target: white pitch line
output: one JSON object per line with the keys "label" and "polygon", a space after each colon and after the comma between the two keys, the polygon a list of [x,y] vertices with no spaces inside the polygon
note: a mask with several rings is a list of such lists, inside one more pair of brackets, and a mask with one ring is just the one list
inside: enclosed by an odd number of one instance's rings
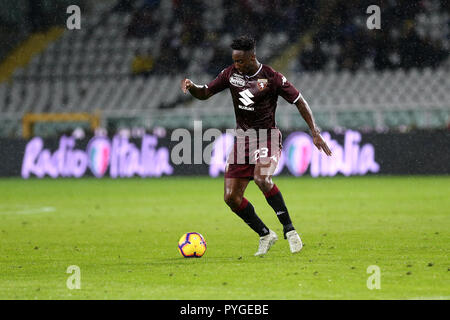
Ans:
{"label": "white pitch line", "polygon": [[46,207],[34,207],[11,209],[4,211],[0,209],[0,214],[17,214],[21,215],[36,214],[42,213],[55,212],[57,208],[49,206],[44,206]]}

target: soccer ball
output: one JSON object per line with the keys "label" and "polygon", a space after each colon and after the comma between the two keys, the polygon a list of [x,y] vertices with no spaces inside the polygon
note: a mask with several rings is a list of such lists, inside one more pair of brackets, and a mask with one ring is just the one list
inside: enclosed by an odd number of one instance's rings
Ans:
{"label": "soccer ball", "polygon": [[179,251],[183,257],[187,258],[191,258],[193,257],[198,258],[202,257],[206,250],[206,243],[202,235],[196,232],[190,232],[183,235],[180,239],[178,243],[178,247]]}

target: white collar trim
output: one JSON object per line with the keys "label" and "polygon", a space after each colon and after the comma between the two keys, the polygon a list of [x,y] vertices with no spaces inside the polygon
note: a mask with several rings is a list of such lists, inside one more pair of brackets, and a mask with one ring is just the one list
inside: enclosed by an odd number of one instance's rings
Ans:
{"label": "white collar trim", "polygon": [[263,66],[263,65],[264,64],[260,63],[260,67],[258,69],[256,73],[250,76],[247,77],[250,78],[256,76],[261,70]]}

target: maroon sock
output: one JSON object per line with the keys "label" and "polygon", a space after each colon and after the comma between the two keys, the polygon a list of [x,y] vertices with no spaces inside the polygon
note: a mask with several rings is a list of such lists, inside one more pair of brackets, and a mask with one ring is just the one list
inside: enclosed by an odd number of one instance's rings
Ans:
{"label": "maroon sock", "polygon": [[265,235],[269,234],[269,230],[267,227],[256,214],[253,205],[244,197],[238,209],[232,211],[234,212],[249,225],[251,229],[252,229],[261,236],[265,236]]}

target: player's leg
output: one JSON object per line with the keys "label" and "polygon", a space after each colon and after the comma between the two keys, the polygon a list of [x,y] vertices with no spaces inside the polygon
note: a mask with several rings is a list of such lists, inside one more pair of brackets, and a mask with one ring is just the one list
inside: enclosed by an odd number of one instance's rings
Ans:
{"label": "player's leg", "polygon": [[256,164],[254,174],[254,180],[258,187],[264,194],[268,203],[273,209],[283,227],[284,238],[288,239],[291,251],[294,253],[300,251],[303,245],[300,238],[293,225],[282,195],[280,191],[272,179],[273,173],[275,172],[278,162],[279,157],[281,153],[277,153],[269,158],[260,158]]}
{"label": "player's leg", "polygon": [[264,194],[268,203],[273,209],[283,227],[284,234],[294,229],[288,210],[286,206],[282,195],[280,191],[272,179],[272,176],[276,168],[278,159],[271,158],[267,163],[261,163],[265,161],[258,162],[255,166],[254,179],[255,182],[259,188]]}
{"label": "player's leg", "polygon": [[244,193],[247,186],[249,182],[249,178],[225,178],[224,189],[224,200],[229,207],[235,213],[243,220],[257,233],[261,236],[269,235],[269,230],[266,226],[257,215],[252,204],[244,197]]}
{"label": "player's leg", "polygon": [[249,178],[225,178],[225,182],[224,199],[228,206],[256,232],[260,237],[259,246],[257,252],[254,254],[257,256],[266,254],[274,243],[278,240],[276,233],[268,229],[255,212],[253,205],[243,196],[246,188],[249,182]]}

